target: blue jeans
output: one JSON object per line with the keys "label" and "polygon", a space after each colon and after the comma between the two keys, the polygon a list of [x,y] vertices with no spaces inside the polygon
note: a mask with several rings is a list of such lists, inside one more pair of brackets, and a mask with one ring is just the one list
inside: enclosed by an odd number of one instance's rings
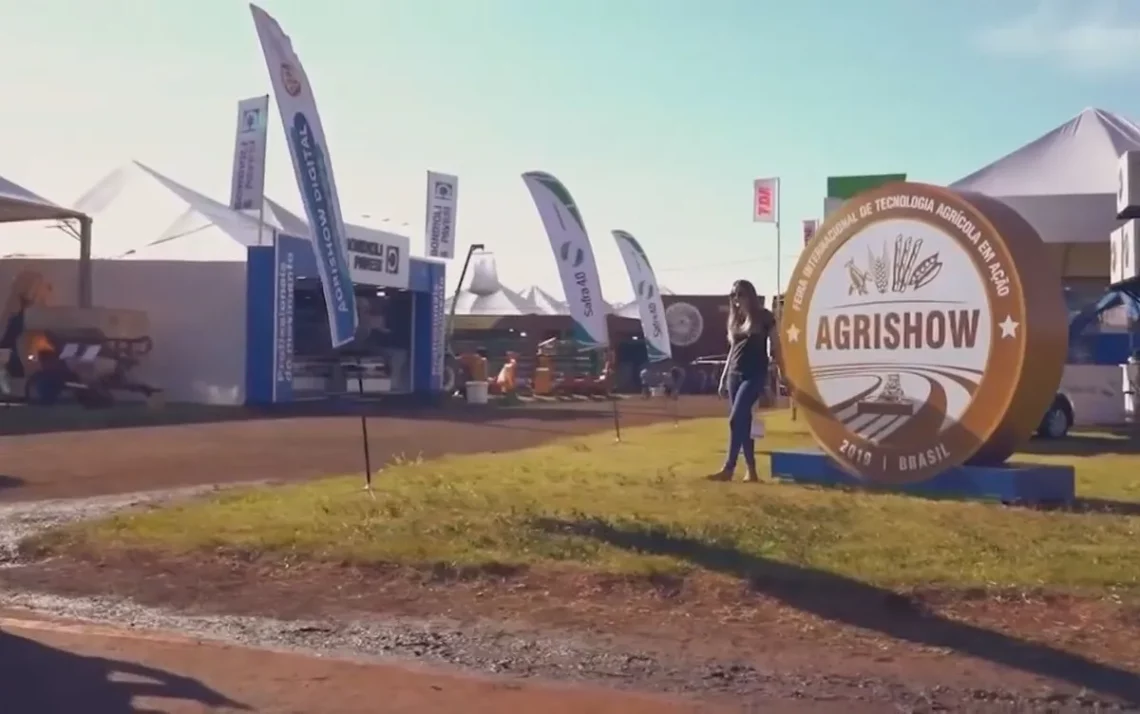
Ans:
{"label": "blue jeans", "polygon": [[730,402],[729,421],[729,446],[724,468],[726,472],[734,471],[739,456],[742,450],[745,462],[749,469],[755,471],[756,467],[755,456],[755,442],[751,434],[753,419],[752,411],[764,389],[764,379],[761,374],[744,380],[739,373],[730,373],[728,380],[728,393]]}

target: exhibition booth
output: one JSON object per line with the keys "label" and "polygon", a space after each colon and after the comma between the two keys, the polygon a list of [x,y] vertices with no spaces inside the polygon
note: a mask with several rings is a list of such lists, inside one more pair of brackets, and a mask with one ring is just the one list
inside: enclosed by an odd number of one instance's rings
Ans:
{"label": "exhibition booth", "polygon": [[271,246],[250,246],[246,279],[246,372],[247,402],[253,404],[276,404],[354,394],[364,396],[430,394],[442,391],[445,343],[445,265],[439,261],[411,258],[405,275],[395,280],[373,280],[371,285],[354,279],[358,326],[354,341],[334,351],[331,346],[326,307],[311,241],[279,233]]}
{"label": "exhibition booth", "polygon": [[[427,394],[441,390],[444,343],[444,264],[410,257],[410,238],[369,227],[347,224],[345,245],[359,313],[358,339],[334,353],[328,335],[327,318],[311,242],[306,221],[267,199],[263,224],[255,211],[237,212],[139,163],[131,161],[97,182],[67,213],[90,217],[95,233],[80,274],[76,241],[56,222],[0,224],[0,290],[9,292],[10,318],[26,307],[47,315],[67,311],[75,324],[37,337],[48,341],[57,354],[66,355],[72,343],[98,345],[105,351],[122,337],[114,334],[129,316],[133,338],[144,338],[149,348],[131,369],[132,378],[161,389],[166,401],[219,405],[269,404],[361,393],[366,395]],[[92,329],[92,316],[74,307],[86,303],[98,306],[98,329]]]}

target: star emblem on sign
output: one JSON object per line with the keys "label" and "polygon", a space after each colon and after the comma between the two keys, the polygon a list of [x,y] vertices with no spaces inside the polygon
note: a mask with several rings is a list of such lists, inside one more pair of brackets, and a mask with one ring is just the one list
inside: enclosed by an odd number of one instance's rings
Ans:
{"label": "star emblem on sign", "polygon": [[798,338],[800,334],[800,330],[797,326],[793,324],[786,330],[786,334],[789,342],[798,342]]}
{"label": "star emblem on sign", "polygon": [[1007,315],[1004,321],[998,323],[998,327],[1001,329],[1002,339],[1015,339],[1017,336],[1016,332],[1019,326],[1018,322],[1014,321],[1011,315]]}

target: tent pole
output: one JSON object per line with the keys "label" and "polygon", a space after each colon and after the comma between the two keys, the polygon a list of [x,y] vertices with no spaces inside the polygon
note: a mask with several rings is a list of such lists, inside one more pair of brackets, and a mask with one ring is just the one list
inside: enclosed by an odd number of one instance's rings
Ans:
{"label": "tent pole", "polygon": [[484,244],[472,244],[468,249],[465,260],[463,264],[445,327],[445,352],[450,351],[450,346],[451,336],[454,329],[454,322],[458,298],[462,290],[465,277],[474,253],[485,249]]}
{"label": "tent pole", "polygon": [[261,247],[263,240],[264,226],[265,228],[264,217],[265,199],[263,195],[260,204],[258,214],[258,236],[257,245]]}
{"label": "tent pole", "polygon": [[92,219],[88,217],[83,217],[78,219],[80,224],[80,247],[78,289],[78,307],[87,308],[92,307],[93,300],[91,251]]}

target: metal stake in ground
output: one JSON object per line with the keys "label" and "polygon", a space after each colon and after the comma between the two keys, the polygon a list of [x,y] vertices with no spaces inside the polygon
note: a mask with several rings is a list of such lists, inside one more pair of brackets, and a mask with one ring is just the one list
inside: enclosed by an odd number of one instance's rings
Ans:
{"label": "metal stake in ground", "polygon": [[618,403],[618,397],[614,394],[610,394],[609,396],[612,406],[613,423],[615,431],[615,442],[621,442],[621,436],[620,417]]}
{"label": "metal stake in ground", "polygon": [[357,368],[357,374],[358,388],[361,399],[360,408],[361,408],[360,419],[362,436],[366,483],[365,490],[372,491],[372,471],[371,467],[369,438],[367,424],[367,419],[366,406],[364,402],[363,373],[363,365],[358,359]]}

